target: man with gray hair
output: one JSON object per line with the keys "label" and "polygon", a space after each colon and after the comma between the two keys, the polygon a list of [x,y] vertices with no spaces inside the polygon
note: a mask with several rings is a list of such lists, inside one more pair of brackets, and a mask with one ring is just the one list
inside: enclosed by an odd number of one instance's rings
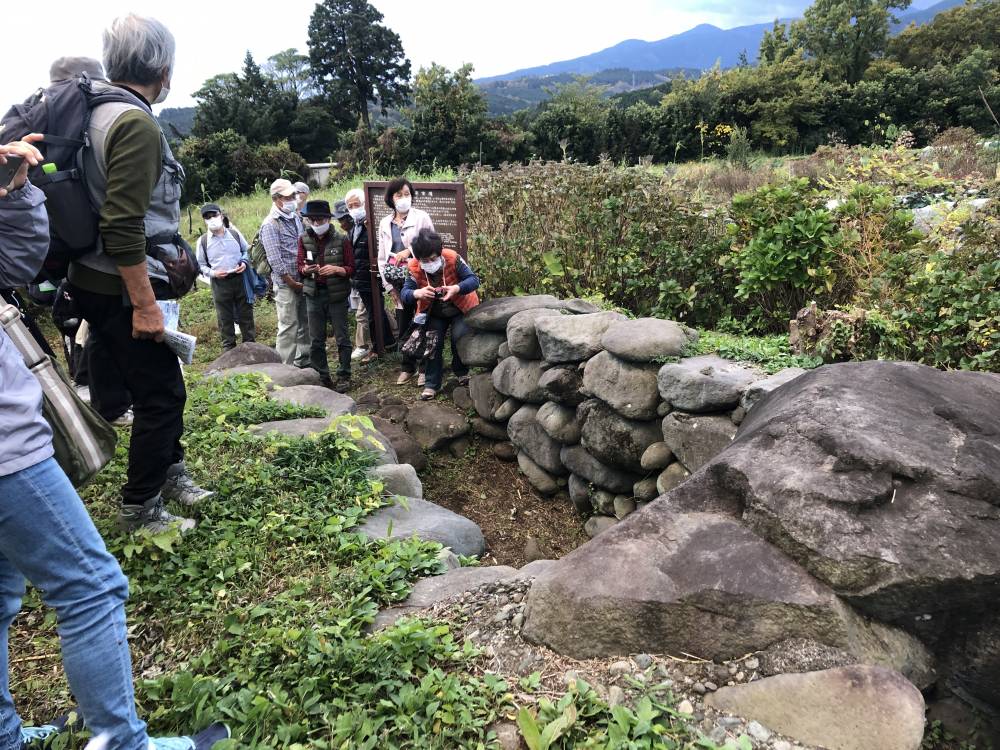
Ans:
{"label": "man with gray hair", "polygon": [[70,265],[68,276],[73,298],[102,346],[89,362],[91,381],[121,377],[132,397],[134,414],[127,478],[117,523],[125,531],[143,527],[158,532],[175,525],[184,531],[194,527],[194,520],[171,515],[165,508],[165,500],[176,500],[190,507],[214,494],[196,486],[186,471],[181,443],[186,392],[178,359],[164,343],[164,319],[156,298],[170,298],[167,267],[149,253],[152,249],[171,248],[179,229],[182,170],[153,116],[150,105],[164,101],[169,91],[174,62],[175,42],[170,30],[154,19],[130,15],[116,19],[104,34],[104,67],[110,83],[93,82],[95,92],[112,86],[131,95],[131,101],[103,103],[93,109],[88,130],[90,146],[84,153],[84,171],[92,205],[99,207],[99,237],[95,249]]}
{"label": "man with gray hair", "polygon": [[304,182],[299,182],[294,183],[293,188],[295,192],[296,208],[297,212],[300,214],[309,198],[311,192],[309,186]]}

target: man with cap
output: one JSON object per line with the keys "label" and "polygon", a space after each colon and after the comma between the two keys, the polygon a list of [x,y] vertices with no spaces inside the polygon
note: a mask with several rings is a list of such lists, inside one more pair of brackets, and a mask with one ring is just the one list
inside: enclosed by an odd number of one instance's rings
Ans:
{"label": "man with cap", "polygon": [[297,207],[297,212],[301,214],[306,202],[309,198],[310,192],[309,186],[303,182],[296,182],[293,186],[295,192],[295,196]]}
{"label": "man with cap", "polygon": [[294,186],[286,179],[277,179],[269,186],[273,207],[260,228],[260,239],[272,270],[272,285],[274,289],[278,322],[275,348],[284,363],[304,368],[310,366],[310,344],[308,320],[302,282],[296,262],[302,225],[297,210]]}
{"label": "man with cap", "polygon": [[210,281],[212,293],[223,350],[228,351],[236,347],[235,322],[238,320],[243,343],[255,341],[255,328],[252,303],[248,298],[244,276],[248,266],[246,254],[249,245],[236,227],[232,226],[218,204],[208,203],[200,209],[208,231],[198,240],[196,252],[202,275]]}
{"label": "man with cap", "polygon": [[[351,277],[354,272],[354,259],[349,238],[331,227],[331,217],[340,221],[349,215],[343,201],[338,202],[335,212],[331,213],[329,202],[320,199],[306,202],[302,213],[306,227],[298,242],[297,267],[303,280],[311,342],[310,354],[311,366],[320,374],[322,384],[343,392],[350,386],[352,346],[348,333],[348,299],[351,289]],[[337,383],[333,382],[330,376],[326,347],[327,326],[329,322],[332,326],[338,349]]]}

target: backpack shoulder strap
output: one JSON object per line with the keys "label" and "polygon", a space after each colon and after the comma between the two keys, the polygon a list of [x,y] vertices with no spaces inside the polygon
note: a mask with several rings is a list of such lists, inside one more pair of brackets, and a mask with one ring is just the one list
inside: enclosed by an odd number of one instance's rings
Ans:
{"label": "backpack shoulder strap", "polygon": [[199,238],[199,248],[204,255],[206,264],[211,271],[211,265],[209,257],[207,250],[207,242],[208,234],[206,233]]}

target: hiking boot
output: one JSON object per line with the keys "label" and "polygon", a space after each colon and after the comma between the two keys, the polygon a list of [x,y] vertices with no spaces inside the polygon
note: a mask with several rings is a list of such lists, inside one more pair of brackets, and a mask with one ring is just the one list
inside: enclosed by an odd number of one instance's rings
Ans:
{"label": "hiking boot", "polygon": [[322,376],[320,379],[320,385],[329,389],[335,390],[335,385],[333,380],[328,376]]}
{"label": "hiking boot", "polygon": [[149,750],[210,750],[216,743],[231,738],[231,730],[227,725],[221,722],[216,722],[193,736],[167,737],[149,738]]}
{"label": "hiking boot", "polygon": [[183,461],[170,467],[165,483],[160,493],[166,501],[177,501],[188,507],[193,506],[209,498],[213,497],[215,493],[198,486],[187,472]]}
{"label": "hiking boot", "polygon": [[127,532],[132,532],[142,528],[154,533],[161,533],[176,526],[183,533],[196,527],[196,522],[192,519],[176,516],[167,511],[162,496],[158,495],[142,504],[122,504],[117,519],[117,524],[120,530]]}
{"label": "hiking boot", "polygon": [[337,381],[332,385],[332,389],[339,393],[345,393],[350,390],[351,384],[350,376],[338,376]]}

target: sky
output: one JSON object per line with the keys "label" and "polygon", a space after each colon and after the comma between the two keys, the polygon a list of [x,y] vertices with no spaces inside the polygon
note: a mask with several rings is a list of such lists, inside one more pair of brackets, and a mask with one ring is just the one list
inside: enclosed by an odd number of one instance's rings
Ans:
{"label": "sky", "polygon": [[[707,22],[723,28],[798,16],[810,2],[795,0],[619,0],[613,3],[557,0],[506,0],[496,3],[479,0],[371,0],[384,15],[384,23],[400,35],[403,47],[415,70],[435,62],[453,69],[467,62],[474,64],[476,78],[587,55],[627,39],[658,40]],[[164,107],[193,106],[192,96],[211,75],[238,70],[248,49],[260,63],[276,52],[294,47],[306,52],[308,22],[315,4],[309,0],[299,0],[273,5],[241,0],[216,0],[209,2],[146,0],[109,0],[99,3],[82,3],[77,0],[51,0],[46,4],[45,24],[34,24],[30,13],[24,15],[26,27],[19,32],[14,20],[5,24],[4,58],[8,61],[0,81],[0,110],[20,101],[47,82],[50,62],[63,55],[101,56],[101,31],[114,17],[131,12],[157,17],[171,29],[177,39],[177,55],[171,93]],[[935,0],[916,0],[913,7],[924,8]]]}

